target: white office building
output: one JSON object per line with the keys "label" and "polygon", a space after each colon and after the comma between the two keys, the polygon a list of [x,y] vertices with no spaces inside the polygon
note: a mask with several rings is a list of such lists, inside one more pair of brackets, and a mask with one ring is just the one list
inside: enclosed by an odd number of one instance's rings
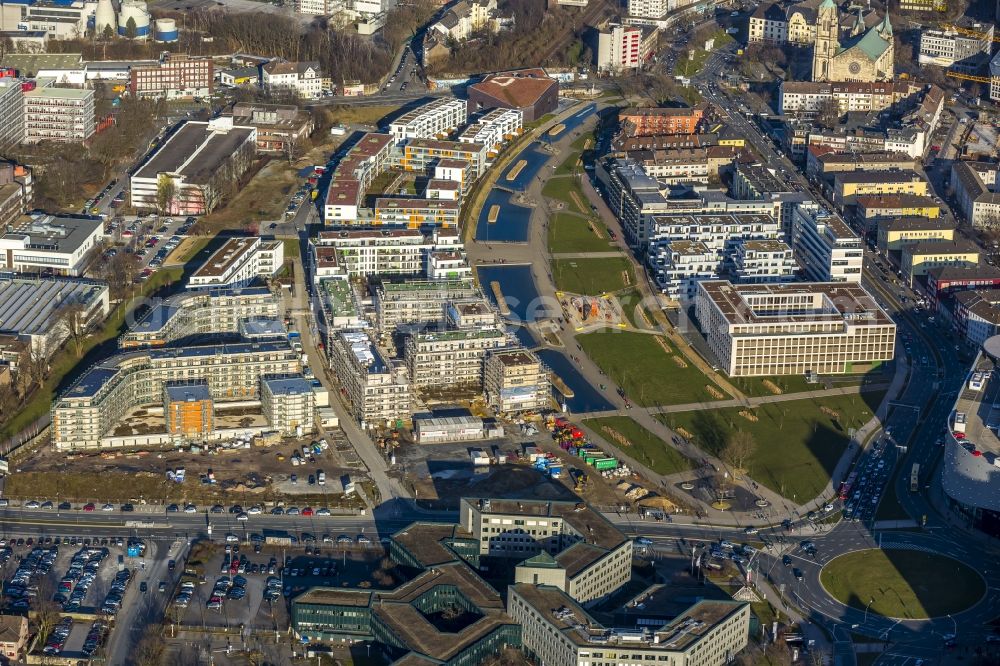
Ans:
{"label": "white office building", "polygon": [[104,237],[103,221],[97,219],[57,217],[50,214],[28,218],[0,237],[0,269],[9,271],[34,273],[49,271],[59,275],[72,276],[82,275],[87,265],[91,251],[98,247]]}
{"label": "white office building", "polygon": [[827,210],[801,206],[796,206],[793,212],[792,225],[792,246],[799,264],[808,278],[820,282],[850,282],[857,283],[861,281],[864,252],[862,240],[839,216]]}

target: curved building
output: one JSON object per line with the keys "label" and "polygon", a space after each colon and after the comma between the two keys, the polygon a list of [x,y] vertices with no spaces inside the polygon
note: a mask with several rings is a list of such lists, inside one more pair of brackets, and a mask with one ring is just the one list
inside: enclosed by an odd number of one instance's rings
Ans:
{"label": "curved building", "polygon": [[1000,376],[997,372],[997,363],[1000,358],[1000,335],[986,341],[975,361],[949,418],[949,431],[945,438],[942,471],[942,486],[952,508],[966,517],[974,527],[993,536],[1000,536],[1000,439],[997,434],[1000,427]]}

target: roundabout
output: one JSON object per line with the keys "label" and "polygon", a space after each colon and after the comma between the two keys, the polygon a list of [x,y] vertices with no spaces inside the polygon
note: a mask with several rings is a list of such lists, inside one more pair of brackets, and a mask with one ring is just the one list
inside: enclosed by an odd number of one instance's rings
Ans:
{"label": "roundabout", "polygon": [[986,592],[986,585],[981,575],[972,568],[951,557],[922,551],[898,549],[869,549],[850,552],[833,558],[820,570],[820,583],[828,595],[840,603],[855,609],[894,619],[921,620],[943,617],[963,612],[979,602]]}

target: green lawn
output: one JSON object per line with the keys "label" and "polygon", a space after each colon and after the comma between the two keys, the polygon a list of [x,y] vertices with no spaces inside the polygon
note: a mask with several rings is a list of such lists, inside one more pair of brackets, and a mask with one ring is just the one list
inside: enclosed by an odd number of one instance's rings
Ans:
{"label": "green lawn", "polygon": [[[561,201],[565,204],[565,209],[585,214],[586,198],[579,186],[579,182],[575,176],[558,176],[550,179],[543,188],[542,194],[547,197]],[[571,193],[575,193],[577,197],[573,197]]]}
{"label": "green lawn", "polygon": [[[641,301],[641,296],[636,288],[617,295],[617,297],[625,316],[632,326],[636,328],[649,328],[646,326],[642,325],[635,315],[636,305]],[[651,325],[655,323],[645,306],[642,306]]]}
{"label": "green lawn", "polygon": [[570,152],[567,158],[555,169],[554,176],[572,175],[582,169],[582,164],[579,162],[582,155],[582,149]]}
{"label": "green lawn", "polygon": [[[570,214],[562,213],[557,213],[549,220],[548,233],[548,247],[550,253],[598,252],[610,250],[609,240],[606,234],[606,229],[603,224]],[[592,223],[603,236],[598,238],[591,227]]]}
{"label": "green lawn", "polygon": [[[642,406],[679,404],[718,400],[705,388],[712,383],[696,367],[692,365],[662,336],[618,330],[605,330],[576,336],[585,353],[605,372],[609,379],[624,390],[631,401]],[[657,341],[658,337],[673,354],[668,355]],[[681,361],[687,367],[682,367],[673,358]]]}
{"label": "green lawn", "polygon": [[[674,430],[681,428],[692,435],[695,444],[712,455],[720,455],[731,432],[738,430],[749,432],[756,442],[756,451],[746,464],[750,476],[761,484],[794,501],[805,502],[822,493],[849,439],[849,429],[858,427],[867,422],[884,395],[881,391],[857,395],[835,396],[762,405],[752,410],[758,420],[754,422],[741,415],[742,407],[659,415],[660,419]],[[837,414],[837,420],[823,410],[823,406]]]}
{"label": "green lawn", "polygon": [[675,64],[674,74],[688,78],[697,74],[703,67],[705,62],[709,56],[709,52],[699,48],[695,48],[692,57],[685,53],[680,56]]}
{"label": "green lawn", "polygon": [[852,386],[865,386],[875,384],[883,384],[891,381],[891,376],[876,371],[870,375],[845,375],[823,376],[818,383],[812,384],[808,383],[803,375],[792,375],[757,377],[740,377],[730,378],[731,382],[748,396],[769,396],[775,394],[766,386],[765,381],[773,383],[780,389],[782,394],[824,390],[828,379],[831,383],[833,388]]}
{"label": "green lawn", "polygon": [[843,604],[863,610],[870,604],[870,612],[888,617],[919,619],[943,616],[963,611],[979,601],[985,591],[982,577],[971,568],[955,559],[934,554],[902,549],[885,550],[870,549],[850,553],[834,558],[821,570],[820,579],[826,591]]}
{"label": "green lawn", "polygon": [[[630,417],[623,416],[590,419],[582,421],[586,426],[594,431],[605,441],[655,472],[664,475],[672,474],[693,469],[692,461]],[[610,428],[620,434],[630,443],[625,447],[609,433],[604,431],[604,427]]]}
{"label": "green lawn", "polygon": [[552,263],[552,271],[557,290],[584,295],[598,295],[608,292],[612,292],[634,284],[634,277],[630,262],[623,256],[613,258],[569,259],[555,259]]}

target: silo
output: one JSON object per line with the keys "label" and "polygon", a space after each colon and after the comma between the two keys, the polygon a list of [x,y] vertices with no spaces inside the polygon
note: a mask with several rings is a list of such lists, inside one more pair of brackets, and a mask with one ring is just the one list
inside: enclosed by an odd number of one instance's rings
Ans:
{"label": "silo", "polygon": [[118,31],[120,36],[128,36],[128,27],[129,19],[133,20],[135,24],[135,37],[138,39],[145,39],[149,37],[150,29],[150,15],[147,8],[146,3],[139,0],[123,0],[121,4],[118,20]]}
{"label": "silo", "polygon": [[95,34],[98,38],[102,36],[106,27],[110,27],[113,33],[117,31],[117,24],[115,11],[113,6],[111,0],[99,0],[96,11],[95,20]]}
{"label": "silo", "polygon": [[175,19],[170,19],[164,18],[155,20],[155,40],[162,42],[176,42],[178,38],[178,32]]}

